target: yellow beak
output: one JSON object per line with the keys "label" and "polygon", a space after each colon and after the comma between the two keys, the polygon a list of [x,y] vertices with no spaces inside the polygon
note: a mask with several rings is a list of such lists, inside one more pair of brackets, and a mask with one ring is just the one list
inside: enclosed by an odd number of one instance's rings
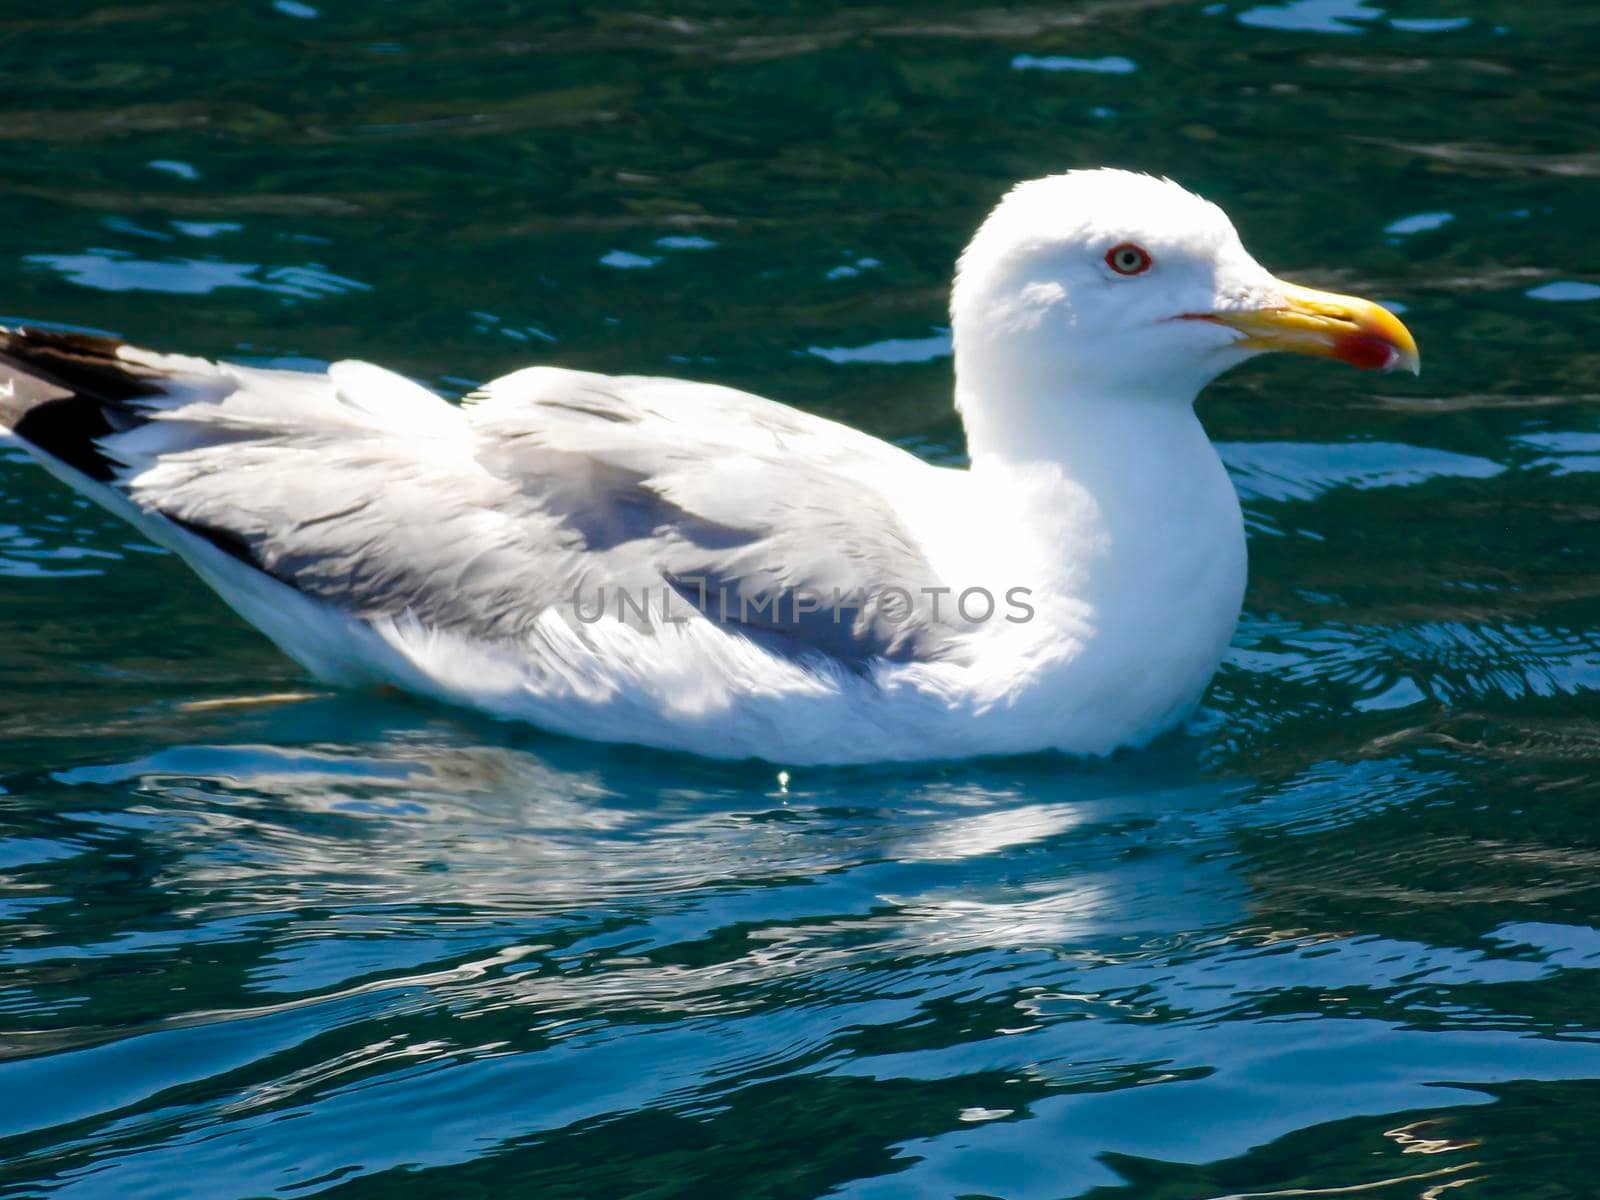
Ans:
{"label": "yellow beak", "polygon": [[1394,314],[1377,304],[1364,299],[1280,283],[1286,303],[1280,307],[1233,313],[1203,314],[1199,318],[1234,328],[1247,335],[1237,343],[1241,348],[1286,352],[1339,359],[1363,369],[1392,370],[1404,369],[1420,375],[1420,357],[1414,337]]}

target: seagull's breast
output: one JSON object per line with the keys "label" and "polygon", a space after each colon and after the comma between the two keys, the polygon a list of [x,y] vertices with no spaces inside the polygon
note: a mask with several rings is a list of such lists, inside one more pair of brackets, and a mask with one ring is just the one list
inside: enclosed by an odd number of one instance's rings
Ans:
{"label": "seagull's breast", "polygon": [[1079,472],[1056,464],[987,463],[944,482],[912,505],[927,555],[953,589],[980,584],[1002,598],[1017,594],[1026,601],[1026,620],[987,622],[971,632],[967,685],[975,708],[1001,718],[985,735],[993,740],[1051,746],[1069,753],[1098,754],[1146,742],[1184,720],[1199,702],[1234,633],[1246,582],[1247,554],[1238,497],[1216,452],[1188,413],[1150,436],[1169,440],[1154,456],[1147,441],[1127,456],[1114,444],[1085,459]]}

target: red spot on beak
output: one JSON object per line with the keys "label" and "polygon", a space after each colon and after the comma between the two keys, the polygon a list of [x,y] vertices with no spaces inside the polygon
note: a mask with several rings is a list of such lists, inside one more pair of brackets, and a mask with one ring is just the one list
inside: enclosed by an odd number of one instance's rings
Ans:
{"label": "red spot on beak", "polygon": [[1382,370],[1392,366],[1400,354],[1392,343],[1380,337],[1364,333],[1349,333],[1340,335],[1333,339],[1333,345],[1337,358],[1362,370]]}

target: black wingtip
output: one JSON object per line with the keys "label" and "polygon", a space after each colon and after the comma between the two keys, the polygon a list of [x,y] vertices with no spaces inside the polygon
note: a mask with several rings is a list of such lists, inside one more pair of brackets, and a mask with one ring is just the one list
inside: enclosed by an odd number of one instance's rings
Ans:
{"label": "black wingtip", "polygon": [[99,482],[112,480],[117,465],[99,449],[99,439],[138,422],[129,402],[159,393],[161,389],[144,371],[120,358],[123,342],[115,338],[83,333],[0,327],[0,423],[28,445]]}

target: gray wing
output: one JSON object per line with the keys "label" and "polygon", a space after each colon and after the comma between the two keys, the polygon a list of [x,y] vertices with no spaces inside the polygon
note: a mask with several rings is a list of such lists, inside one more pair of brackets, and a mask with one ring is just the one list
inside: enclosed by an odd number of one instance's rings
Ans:
{"label": "gray wing", "polygon": [[787,652],[819,651],[850,662],[939,658],[950,652],[957,625],[935,614],[924,589],[938,585],[934,572],[879,486],[894,473],[933,470],[912,455],[849,428],[736,390],[667,379],[607,376],[539,367],[498,381],[470,400],[469,419],[482,438],[479,459],[490,473],[515,487],[520,502],[557,523],[559,538],[577,552],[559,578],[573,584],[573,594],[550,597],[551,604],[579,618],[594,613],[605,581],[620,589],[670,588],[674,599],[708,618]]}
{"label": "gray wing", "polygon": [[[478,639],[522,639],[552,609],[583,633],[601,600],[608,615],[649,630],[685,612],[796,658],[820,653],[849,664],[946,657],[961,630],[922,602],[935,574],[875,482],[898,472],[934,470],[908,454],[850,429],[732,389],[661,379],[619,378],[540,367],[498,380],[459,409],[398,375],[361,363],[337,363],[325,374],[275,371],[152,354],[101,339],[0,330],[0,359],[11,366],[12,403],[0,417],[38,456],[88,493],[111,488],[146,516],[208,541],[297,590],[366,620],[409,616],[427,626]],[[671,594],[673,605],[637,603]]]}

